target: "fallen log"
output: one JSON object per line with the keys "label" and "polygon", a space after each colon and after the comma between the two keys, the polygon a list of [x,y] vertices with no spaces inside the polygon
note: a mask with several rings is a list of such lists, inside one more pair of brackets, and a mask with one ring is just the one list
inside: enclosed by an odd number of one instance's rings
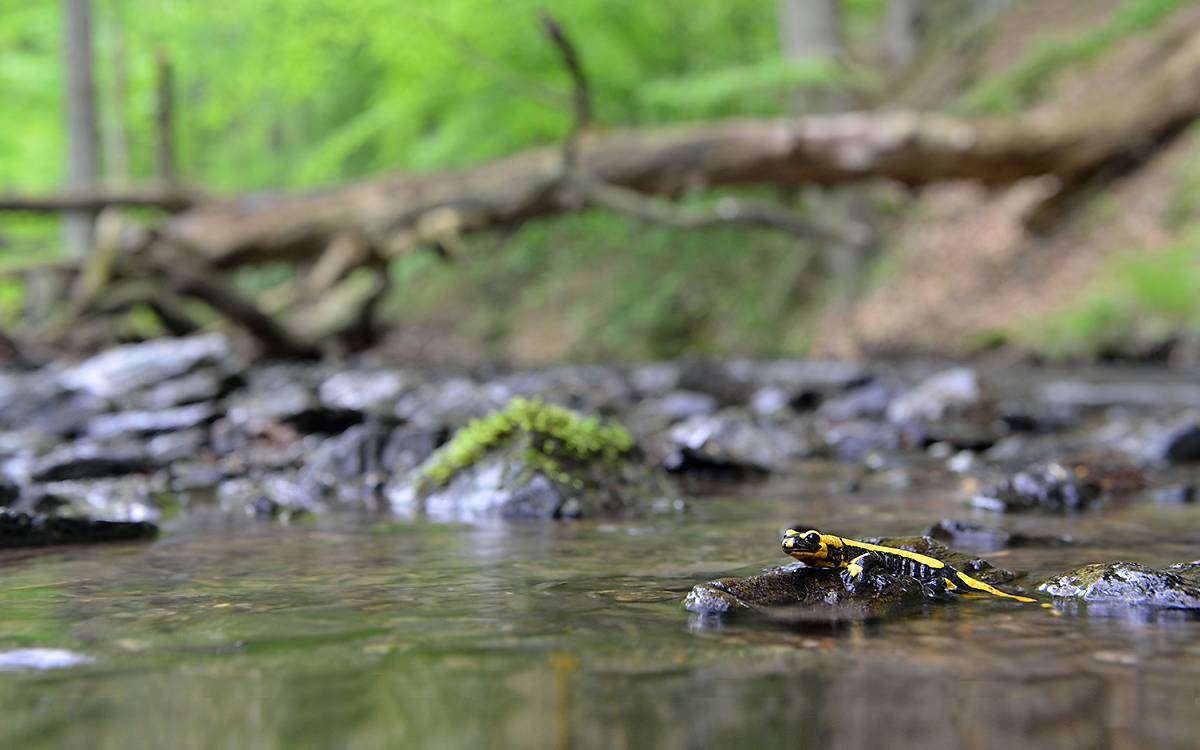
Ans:
{"label": "fallen log", "polygon": [[[915,186],[948,180],[971,180],[1001,186],[1027,177],[1049,175],[1068,185],[1115,162],[1140,159],[1200,116],[1200,34],[1193,33],[1116,108],[1108,98],[1092,106],[1037,113],[1008,119],[974,120],[936,113],[905,111],[861,112],[789,119],[739,119],[714,123],[581,135],[576,144],[578,170],[603,183],[648,195],[673,196],[717,186],[835,184],[881,178]],[[562,149],[547,146],[474,168],[430,174],[399,174],[313,193],[265,198],[244,198],[205,204],[173,217],[165,232],[221,267],[264,259],[313,259],[341,234],[357,230],[384,248],[392,236],[413,231],[432,211],[453,212],[459,232],[514,226],[535,217],[564,213],[587,205],[562,178]]]}

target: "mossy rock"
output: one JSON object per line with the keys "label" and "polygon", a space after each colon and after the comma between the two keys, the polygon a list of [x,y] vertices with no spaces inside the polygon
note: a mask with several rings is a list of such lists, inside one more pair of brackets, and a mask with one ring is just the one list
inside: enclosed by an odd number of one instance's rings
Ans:
{"label": "mossy rock", "polygon": [[[869,585],[847,588],[838,570],[803,566],[798,562],[745,578],[723,578],[695,586],[685,600],[685,608],[698,614],[712,616],[756,613],[774,620],[801,622],[840,620],[871,620],[898,616],[923,608],[930,599],[920,581],[910,577],[876,574]],[[1015,573],[992,566],[986,562],[951,550],[930,537],[870,538],[873,543],[905,549],[934,557],[990,584],[1004,584],[1017,577]]]}
{"label": "mossy rock", "polygon": [[670,495],[665,477],[647,465],[627,430],[618,424],[608,423],[535,400],[516,398],[504,409],[463,428],[414,472],[414,476],[388,494],[394,509],[400,512],[418,512],[445,520],[469,520],[482,517],[539,518],[611,517],[649,508],[651,501]]}

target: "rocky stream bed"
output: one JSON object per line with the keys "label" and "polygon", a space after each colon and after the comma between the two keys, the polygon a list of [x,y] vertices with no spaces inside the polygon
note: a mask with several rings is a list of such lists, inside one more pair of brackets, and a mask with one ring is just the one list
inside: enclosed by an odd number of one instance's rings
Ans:
{"label": "rocky stream bed", "polygon": [[[0,669],[29,675],[66,666],[114,691],[124,680],[97,673],[95,664],[139,663],[153,682],[195,659],[187,654],[241,654],[260,669],[272,642],[288,644],[282,668],[298,680],[308,654],[333,649],[354,676],[395,691],[387,662],[432,658],[444,667],[432,681],[449,695],[464,685],[495,688],[487,675],[464,678],[449,659],[480,659],[501,675],[583,691],[629,689],[618,721],[631,723],[637,694],[662,703],[656,725],[665,745],[688,746],[697,736],[671,728],[686,705],[669,684],[658,695],[636,675],[679,667],[712,689],[725,681],[741,716],[775,717],[759,700],[790,671],[828,678],[832,669],[877,667],[889,701],[906,691],[895,675],[914,669],[954,684],[965,677],[937,651],[976,659],[1000,686],[1012,676],[986,653],[1011,649],[1021,679],[1040,679],[1042,661],[1115,690],[1087,664],[1099,652],[1115,670],[1176,660],[1184,693],[1199,685],[1200,600],[1200,389],[1185,374],[1133,369],[974,368],[934,363],[684,361],[630,366],[564,366],[534,371],[442,371],[371,361],[249,364],[218,334],[122,346],[84,361],[0,375],[0,556],[9,572],[0,635]],[[881,575],[871,587],[848,588],[837,572],[784,563],[778,537],[794,525],[927,553],[1004,590],[1032,596],[1050,607],[960,597],[936,602],[911,578]],[[848,634],[882,625],[877,644],[916,649],[906,667],[882,651],[848,652]],[[825,710],[823,738],[846,738],[845,706]],[[999,727],[994,696],[973,712],[972,726]],[[24,592],[35,592],[59,614],[23,609]],[[1041,730],[1036,720],[1000,735],[1024,742]],[[589,738],[603,733],[576,715],[565,725]],[[1096,617],[1156,630],[1114,632]],[[623,656],[620,632],[641,634],[627,657]],[[1158,737],[1193,737],[1185,720]],[[873,690],[862,677],[828,690]],[[26,687],[62,698],[57,687],[23,680]],[[1055,638],[1082,647],[1051,657]],[[445,740],[443,730],[428,726],[413,736]],[[1137,644],[1151,631],[1156,645],[1140,657]],[[1073,692],[1051,714],[1076,711]],[[35,714],[13,724],[36,734]],[[186,679],[198,696],[216,687]],[[518,722],[527,710],[495,708]],[[546,655],[529,662],[509,649]]]}

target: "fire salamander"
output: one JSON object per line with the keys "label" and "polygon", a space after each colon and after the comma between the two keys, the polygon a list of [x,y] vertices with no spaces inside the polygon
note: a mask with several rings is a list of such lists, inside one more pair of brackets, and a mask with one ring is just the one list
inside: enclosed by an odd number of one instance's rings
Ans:
{"label": "fire salamander", "polygon": [[935,592],[955,591],[961,586],[996,596],[1031,603],[1037,599],[1007,593],[968,575],[935,558],[906,550],[867,543],[810,530],[802,532],[788,528],[781,544],[786,554],[811,566],[829,568],[843,568],[842,577],[850,585],[864,581],[871,571],[877,569],[896,575],[913,577],[932,587]]}

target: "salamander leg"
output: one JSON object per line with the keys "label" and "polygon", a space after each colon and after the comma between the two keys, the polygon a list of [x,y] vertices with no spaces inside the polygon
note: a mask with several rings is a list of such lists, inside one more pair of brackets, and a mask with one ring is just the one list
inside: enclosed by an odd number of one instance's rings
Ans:
{"label": "salamander leg", "polygon": [[940,576],[924,582],[924,587],[927,593],[932,599],[942,601],[953,598],[958,592],[959,586],[947,577]]}
{"label": "salamander leg", "polygon": [[866,581],[872,572],[883,565],[884,561],[880,555],[874,552],[869,552],[858,556],[851,561],[842,572],[842,579],[847,587],[851,588]]}

